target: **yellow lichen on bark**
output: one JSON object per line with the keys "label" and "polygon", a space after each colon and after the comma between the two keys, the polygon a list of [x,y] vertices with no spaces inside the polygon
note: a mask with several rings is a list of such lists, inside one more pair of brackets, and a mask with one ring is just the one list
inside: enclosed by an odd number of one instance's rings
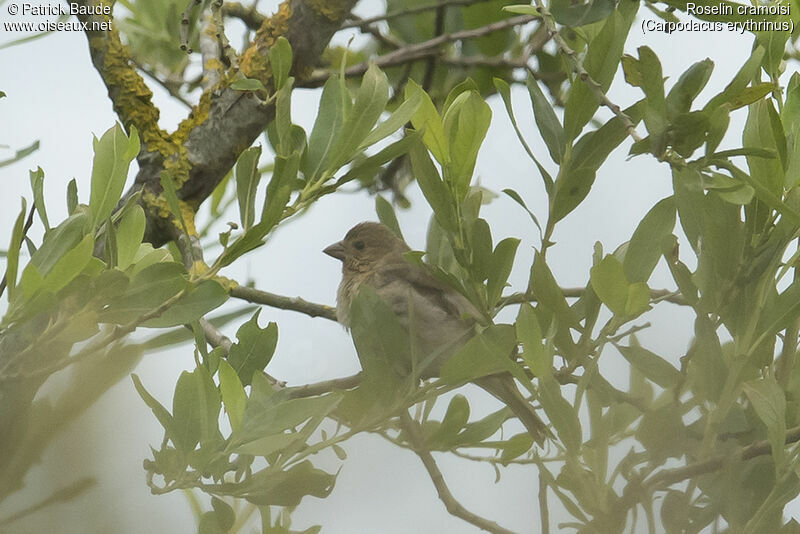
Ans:
{"label": "yellow lichen on bark", "polygon": [[[171,221],[175,227],[180,228],[180,222],[173,214],[166,199],[163,195],[158,195],[151,191],[147,190],[142,193],[142,200],[145,205],[161,219]],[[183,200],[179,200],[179,204],[181,211],[181,215],[186,226],[186,230],[189,235],[196,236],[197,234],[195,223],[195,209]]]}
{"label": "yellow lichen on bark", "polygon": [[324,0],[307,0],[307,4],[318,14],[323,16],[334,22],[341,22],[348,14],[348,8],[346,2],[332,2]]}
{"label": "yellow lichen on bark", "polygon": [[284,1],[273,16],[266,19],[257,32],[253,42],[243,54],[240,63],[240,70],[246,77],[258,79],[267,86],[272,74],[268,58],[268,51],[278,37],[286,34],[289,26],[289,20],[293,14],[288,1]]}

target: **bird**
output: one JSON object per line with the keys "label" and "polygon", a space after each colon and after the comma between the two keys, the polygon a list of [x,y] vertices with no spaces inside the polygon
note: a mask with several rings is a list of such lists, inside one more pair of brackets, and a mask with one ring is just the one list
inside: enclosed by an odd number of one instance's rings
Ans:
{"label": "bird", "polygon": [[[413,338],[413,343],[422,356],[421,361],[430,363],[423,370],[422,378],[431,378],[437,376],[442,364],[472,337],[480,314],[475,306],[458,291],[438,280],[423,267],[412,263],[404,256],[411,248],[387,226],[376,222],[361,222],[350,229],[343,239],[325,248],[324,253],[342,262],[342,278],[337,290],[336,309],[337,321],[349,329],[351,325],[351,305],[363,287],[369,287],[383,300],[396,315],[400,323]],[[526,428],[528,432],[539,445],[543,445],[546,438],[552,437],[551,431],[519,391],[510,372],[502,372],[478,378],[474,382],[509,407]],[[410,368],[410,357],[405,367]]]}

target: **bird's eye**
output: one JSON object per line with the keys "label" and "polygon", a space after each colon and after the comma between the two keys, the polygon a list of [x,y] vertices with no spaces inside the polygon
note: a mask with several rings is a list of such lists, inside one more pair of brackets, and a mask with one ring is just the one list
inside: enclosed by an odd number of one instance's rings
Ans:
{"label": "bird's eye", "polygon": [[358,250],[363,250],[365,246],[364,242],[360,240],[354,243],[354,247]]}

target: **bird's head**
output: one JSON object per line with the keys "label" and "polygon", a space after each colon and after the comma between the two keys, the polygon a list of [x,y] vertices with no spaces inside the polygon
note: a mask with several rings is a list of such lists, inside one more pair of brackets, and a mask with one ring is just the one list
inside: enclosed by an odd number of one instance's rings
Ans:
{"label": "bird's head", "polygon": [[362,222],[350,229],[344,239],[325,248],[324,253],[343,262],[343,268],[350,271],[361,272],[371,269],[382,263],[388,258],[401,255],[410,250],[403,240],[395,235],[389,228],[382,224],[373,222]]}

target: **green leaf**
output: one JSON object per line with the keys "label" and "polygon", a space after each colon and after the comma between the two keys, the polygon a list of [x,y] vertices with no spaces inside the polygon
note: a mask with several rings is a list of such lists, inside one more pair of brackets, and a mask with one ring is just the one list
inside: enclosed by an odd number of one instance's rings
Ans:
{"label": "green leaf", "polygon": [[626,360],[644,376],[653,382],[665,389],[674,389],[681,383],[682,379],[681,373],[667,361],[658,355],[642,347],[635,345],[629,346],[615,345]]}
{"label": "green leaf", "polygon": [[435,447],[440,446],[445,447],[449,444],[455,444],[458,440],[458,435],[468,422],[470,411],[468,402],[463,395],[457,394],[451,400],[441,423],[431,435],[426,437],[426,441]]}
{"label": "green leaf", "polygon": [[440,178],[439,173],[429,156],[426,147],[419,144],[413,144],[410,150],[410,157],[413,171],[422,192],[429,204],[432,208],[439,224],[446,230],[454,231],[457,227],[454,206],[447,188]]}
{"label": "green leaf", "polygon": [[564,130],[550,103],[544,95],[537,82],[530,74],[525,82],[530,96],[536,123],[548,149],[550,155],[554,162],[558,164],[562,162],[566,148],[566,142]]}
{"label": "green leaf", "polygon": [[219,384],[222,401],[223,402],[232,428],[234,432],[240,428],[243,417],[247,399],[243,386],[236,372],[226,359],[221,359],[219,363]]}
{"label": "green leaf", "polygon": [[502,448],[501,456],[500,458],[501,462],[508,462],[520,456],[529,450],[533,445],[533,438],[529,433],[525,432],[514,436],[507,441]]}
{"label": "green leaf", "polygon": [[524,201],[517,191],[507,188],[502,190],[502,192],[509,196],[513,200],[523,208],[528,214],[531,218],[533,222],[539,230],[541,235],[542,229],[538,219],[533,212],[529,209]]}
{"label": "green leaf", "polygon": [[283,36],[279,36],[269,50],[270,65],[271,67],[276,89],[281,89],[286,81],[288,77],[292,63],[292,51],[289,41]]}
{"label": "green leaf", "polygon": [[29,172],[34,201],[34,205],[44,226],[46,231],[50,230],[50,225],[48,220],[44,198],[43,190],[44,172],[41,167],[37,167],[37,170]]}
{"label": "green leaf", "polygon": [[576,455],[580,449],[582,438],[581,426],[575,408],[563,398],[558,382],[551,375],[544,375],[539,378],[539,400],[559,438],[570,455]]}
{"label": "green leaf", "polygon": [[350,98],[343,94],[337,75],[333,75],[325,83],[320,101],[317,117],[310,135],[306,155],[303,161],[302,170],[307,180],[312,181],[319,177],[328,166],[328,161],[333,147],[338,139],[344,120],[344,113],[343,98]]}
{"label": "green leaf", "polygon": [[[786,141],[783,130],[774,108],[770,100],[763,100],[750,106],[748,110],[748,116],[742,136],[744,148],[757,148],[777,150],[786,148]],[[751,177],[767,188],[774,195],[780,195],[783,189],[784,179],[784,170],[780,159],[774,157],[770,158],[747,156],[747,161]],[[773,127],[775,122],[778,126],[778,132]]]}
{"label": "green leaf", "polygon": [[552,353],[549,351],[545,352],[543,345],[543,337],[540,326],[533,308],[529,303],[521,304],[516,323],[516,332],[517,340],[522,343],[523,350],[522,357],[525,362],[534,376],[543,376],[550,373],[553,364],[552,359]]}
{"label": "green leaf", "polygon": [[137,319],[141,316],[152,311],[184,289],[188,283],[183,265],[173,262],[162,262],[153,264],[136,273],[127,290],[122,297],[112,300],[107,307],[100,315],[101,322],[126,323]]}
{"label": "green leaf", "polygon": [[118,268],[123,270],[132,264],[143,238],[146,224],[145,214],[141,206],[135,205],[124,214],[116,230],[117,246],[117,256]]}
{"label": "green leaf", "polygon": [[212,505],[213,511],[205,512],[201,517],[198,529],[198,534],[228,534],[235,521],[235,514],[232,508],[226,503],[220,499],[212,496]]}
{"label": "green leaf", "polygon": [[[606,19],[600,32],[590,41],[584,64],[585,69],[600,86],[601,91],[605,93],[609,87],[619,64],[624,44],[639,5],[633,2],[627,3],[623,2],[615,13]],[[564,129],[567,142],[574,140],[589,120],[591,120],[599,106],[599,101],[587,83],[577,78],[571,88],[566,102],[564,116]]]}
{"label": "green leaf", "polygon": [[131,376],[135,389],[145,403],[152,411],[164,429],[166,437],[171,439],[176,430],[174,421],[172,416],[165,407],[149,394],[142,384],[140,378],[133,372]]}
{"label": "green leaf", "polygon": [[665,133],[669,123],[666,115],[667,109],[664,91],[663,75],[660,62],[656,54],[648,46],[643,46],[638,49],[640,57],[639,67],[642,75],[642,88],[646,96],[643,118],[647,129],[650,135],[650,149],[654,154],[659,155],[663,153],[666,147]]}
{"label": "green leaf", "polygon": [[470,230],[470,237],[469,241],[472,254],[470,266],[474,272],[475,278],[481,281],[485,280],[489,275],[492,268],[492,239],[490,227],[484,219],[478,218],[472,224]]}
{"label": "green leaf", "polygon": [[[260,372],[254,374],[250,396],[247,403],[240,428],[231,438],[230,450],[234,451],[245,445],[267,436],[282,435],[286,430],[293,429],[311,419],[321,420],[337,408],[343,396],[340,391],[316,397],[289,399],[287,391],[275,391]],[[295,433],[294,438],[301,437]]]}
{"label": "green leaf", "polygon": [[614,314],[624,316],[628,293],[629,284],[625,276],[622,264],[613,256],[609,255],[591,268],[591,286],[600,299],[605,303]]}
{"label": "green leaf", "polygon": [[760,101],[765,97],[771,94],[776,88],[775,84],[770,82],[765,82],[749,87],[747,87],[742,90],[735,96],[728,101],[731,111],[753,104]]}
{"label": "green leaf", "polygon": [[386,76],[375,64],[371,64],[364,75],[352,109],[346,119],[332,151],[333,158],[329,168],[334,171],[353,158],[385,109],[389,96],[389,85]]}
{"label": "green leaf", "polygon": [[410,79],[405,88],[405,98],[408,99],[416,92],[420,93],[422,100],[420,106],[414,114],[411,119],[412,124],[416,130],[423,133],[423,143],[428,148],[439,163],[444,165],[450,162],[450,149],[447,138],[445,136],[443,123],[431,99],[420,86]]}
{"label": "green leaf", "polygon": [[516,253],[520,240],[515,238],[505,238],[496,246],[492,255],[492,266],[489,272],[487,285],[488,301],[491,306],[495,306],[502,296],[502,292],[505,287],[513,265]]}
{"label": "green leaf", "polygon": [[445,115],[452,105],[455,100],[463,93],[471,91],[480,92],[475,82],[470,78],[468,78],[463,81],[451,89],[448,94],[442,107],[442,114]]}
{"label": "green leaf", "polygon": [[173,401],[173,417],[175,424],[176,434],[171,437],[176,448],[184,452],[192,451],[198,443],[207,443],[213,440],[219,434],[218,425],[218,418],[221,407],[221,403],[218,392],[212,379],[205,367],[201,366],[196,368],[193,372],[183,371],[177,381]]}
{"label": "green leaf", "polygon": [[380,222],[392,230],[392,231],[398,238],[404,239],[392,205],[381,195],[376,195],[376,212]]}
{"label": "green leaf", "polygon": [[682,73],[680,77],[669,92],[666,98],[668,112],[672,116],[690,111],[692,103],[706,85],[714,68],[714,62],[707,58],[703,60],[695,63]]}
{"label": "green leaf", "polygon": [[219,282],[212,280],[205,280],[198,285],[190,288],[181,298],[171,305],[157,317],[145,321],[142,326],[154,328],[161,328],[191,323],[202,317],[207,313],[221,306],[228,298],[228,293]]}
{"label": "green leaf", "polygon": [[[502,98],[508,115],[514,129],[520,142],[528,155],[537,167],[544,182],[545,191],[550,195],[553,188],[553,180],[549,173],[544,168],[535,156],[519,128],[515,117],[513,111],[509,84],[500,78],[493,78],[493,82],[495,87]],[[537,226],[540,226],[537,221]]]}
{"label": "green leaf", "polygon": [[445,362],[441,369],[440,377],[443,382],[449,384],[458,384],[467,382],[502,371],[513,371],[513,363],[510,357],[515,345],[515,336],[513,328],[508,325],[491,325],[486,329],[474,336],[450,358]]}
{"label": "green leaf", "polygon": [[[582,136],[573,149],[572,153],[556,182],[555,193],[551,216],[555,221],[559,221],[575,209],[587,196],[594,182],[597,171],[610,154],[628,135],[626,126],[619,117],[614,117],[596,131],[590,132]],[[634,124],[638,122],[642,105],[640,101],[624,111]]]}
{"label": "green leaf", "polygon": [[254,91],[267,90],[263,84],[260,80],[252,78],[247,78],[243,77],[236,80],[230,84],[230,88],[239,91]]}
{"label": "green leaf", "polygon": [[640,65],[640,61],[636,58],[630,55],[624,54],[621,59],[621,63],[625,80],[630,85],[636,87],[641,87],[643,82]]}
{"label": "green leaf", "polygon": [[252,226],[255,219],[255,197],[258,185],[261,175],[258,168],[258,164],[261,153],[261,146],[251,147],[241,153],[236,163],[235,174],[240,215],[240,219],[244,230],[248,230]]}
{"label": "green leaf", "polygon": [[0,160],[0,168],[7,166],[11,164],[24,158],[35,151],[39,149],[40,145],[39,139],[27,146],[21,149],[16,150],[14,156],[10,158],[4,160]]}
{"label": "green leaf", "polygon": [[267,187],[266,196],[261,218],[262,230],[265,236],[280,220],[291,194],[292,184],[296,178],[300,164],[300,154],[296,152],[286,158],[276,155],[273,175]]}
{"label": "green leaf", "polygon": [[64,287],[81,273],[93,257],[94,241],[93,235],[90,234],[85,236],[75,247],[65,253],[56,263],[44,279],[41,289],[55,293]]}
{"label": "green leaf", "polygon": [[635,317],[648,310],[650,301],[650,293],[649,288],[645,282],[636,282],[628,286],[626,302],[624,312],[625,317]]}
{"label": "green leaf", "polygon": [[728,84],[722,92],[711,98],[704,108],[704,110],[713,110],[725,103],[731,104],[744,102],[741,105],[747,105],[751,102],[745,102],[749,98],[741,99],[740,95],[751,81],[757,71],[760,67],[765,51],[763,47],[754,47],[752,54],[737,73],[733,80]]}
{"label": "green leaf", "polygon": [[541,14],[538,9],[534,6],[530,5],[509,5],[503,7],[502,10],[508,12],[517,14],[521,14],[535,16],[540,16]]}
{"label": "green leaf", "polygon": [[555,315],[561,325],[565,327],[577,327],[578,324],[572,311],[554,277],[541,254],[536,253],[531,269],[529,287],[530,291],[538,303]]}
{"label": "green leaf", "polygon": [[377,401],[383,405],[390,405],[396,395],[396,390],[403,377],[411,375],[423,376],[430,373],[431,361],[423,361],[424,356],[417,347],[412,346],[409,334],[388,304],[371,288],[363,285],[350,307],[350,323],[354,342],[365,379],[359,388],[373,403]]}
{"label": "green leaf", "polygon": [[560,24],[570,27],[579,27],[599,21],[606,18],[614,11],[615,5],[615,0],[590,0],[585,3],[570,2],[569,0],[553,0],[550,5],[550,9],[554,19]]}
{"label": "green leaf", "polygon": [[68,214],[73,215],[78,205],[77,183],[74,178],[68,183],[67,192],[67,202]]}
{"label": "green leaf", "polygon": [[254,372],[263,370],[272,358],[277,344],[278,334],[277,326],[273,321],[264,328],[259,327],[258,319],[261,309],[259,309],[251,318],[241,326],[237,332],[237,342],[231,346],[228,357],[228,362],[238,375],[243,385],[250,385]]}
{"label": "green leaf", "polygon": [[291,195],[292,185],[296,178],[300,163],[300,155],[297,151],[287,158],[282,156],[275,156],[275,163],[272,177],[268,185],[260,222],[248,230],[225,251],[218,261],[223,266],[229,265],[239,257],[250,251],[263,245],[263,239],[282,218]]}
{"label": "green leaf", "polygon": [[336,183],[341,184],[354,180],[370,182],[380,169],[382,165],[398,157],[406,154],[411,146],[418,143],[421,137],[420,133],[410,129],[403,138],[387,146],[372,156],[354,161],[349,169]]}
{"label": "green leaf", "polygon": [[743,389],[759,418],[766,425],[768,439],[771,446],[776,472],[781,472],[785,456],[784,448],[786,440],[786,400],[783,390],[774,378],[764,378],[743,383]]}
{"label": "green leaf", "polygon": [[412,92],[410,96],[406,95],[406,100],[384,121],[375,128],[369,134],[362,142],[358,149],[363,149],[374,144],[392,134],[405,125],[418,110],[422,102],[422,91],[421,90]]}
{"label": "green leaf", "polygon": [[687,430],[683,423],[681,409],[676,403],[670,403],[645,412],[636,432],[636,437],[642,444],[648,452],[649,456],[659,462],[663,462],[665,458],[682,456],[685,452],[688,445],[686,441]]}
{"label": "green leaf", "polygon": [[31,264],[35,265],[42,275],[46,276],[63,255],[76,246],[83,238],[89,229],[87,225],[89,220],[86,212],[79,211],[69,217],[45,235],[42,245],[31,257]]}
{"label": "green leaf", "polygon": [[243,495],[251,503],[263,506],[268,505],[293,507],[298,505],[303,497],[308,495],[320,498],[326,498],[333,489],[336,479],[336,475],[331,475],[314,467],[310,461],[305,460],[284,471],[278,471],[274,469],[267,469],[258,473],[251,478],[251,490]]}
{"label": "green leaf", "polygon": [[640,222],[633,234],[623,262],[624,272],[627,279],[632,282],[647,282],[662,254],[662,244],[665,239],[672,234],[675,225],[676,211],[674,197],[670,196],[656,203]]}
{"label": "green leaf", "polygon": [[27,210],[27,204],[24,196],[21,200],[22,204],[21,210],[14,225],[8,250],[5,278],[8,289],[9,302],[13,301],[15,295],[19,262],[19,255],[24,233],[24,226]]}
{"label": "green leaf", "polygon": [[131,161],[138,155],[140,148],[138,133],[135,127],[131,125],[131,136],[127,136],[118,122],[104,134],[99,141],[95,137],[94,156],[91,183],[90,206],[92,217],[92,225],[96,227],[104,222],[111,213],[119,200],[123,190]]}
{"label": "green leaf", "polygon": [[478,152],[488,130],[492,115],[490,106],[474,91],[467,91],[458,96],[446,112],[443,119],[444,134],[448,141],[451,159],[450,164],[446,166],[445,179],[453,181],[455,191],[459,202],[465,198],[468,191],[475,165]]}

